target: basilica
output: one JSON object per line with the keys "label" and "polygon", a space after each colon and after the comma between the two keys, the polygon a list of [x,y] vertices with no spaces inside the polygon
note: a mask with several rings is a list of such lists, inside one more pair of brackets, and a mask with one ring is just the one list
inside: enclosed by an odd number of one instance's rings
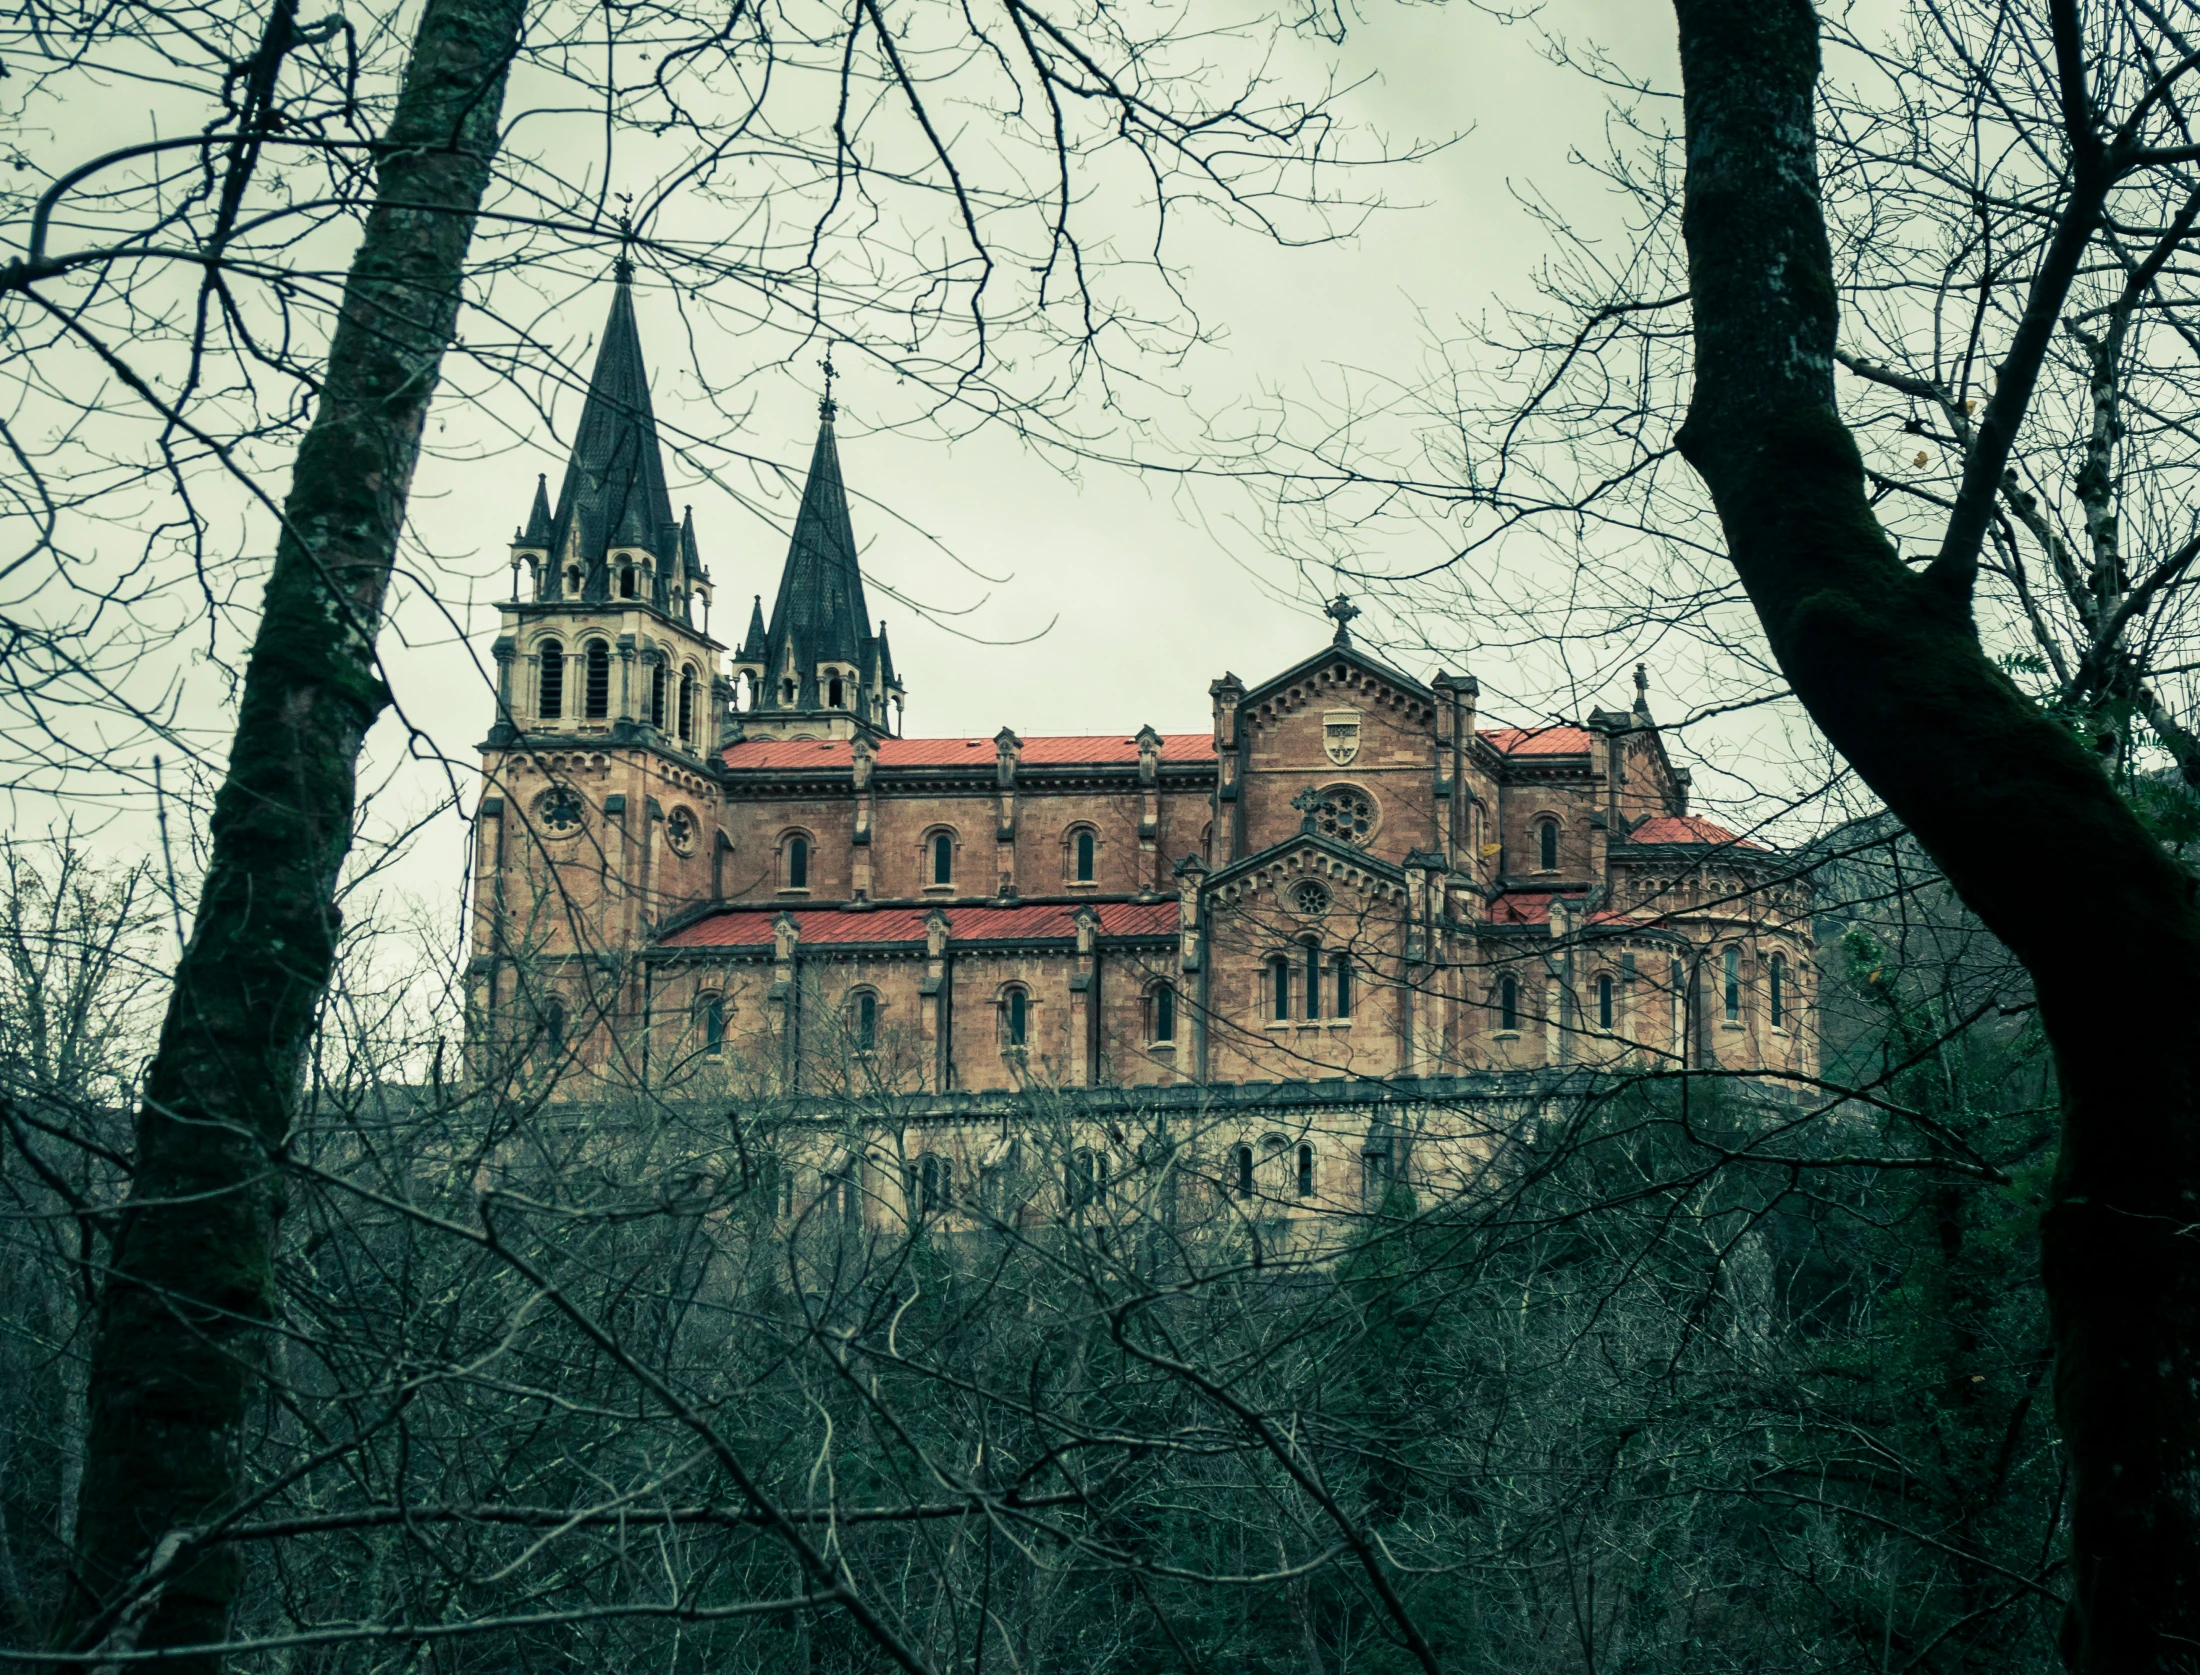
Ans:
{"label": "basilica", "polygon": [[1696,1069],[1807,1076],[1816,1070],[1810,892],[1792,859],[1691,812],[1689,775],[1670,762],[1639,668],[1626,706],[1528,727],[1484,714],[1472,672],[1404,669],[1358,643],[1345,597],[1293,665],[1247,678],[1216,671],[1205,730],[1163,734],[1134,715],[1096,715],[1085,735],[1020,734],[1009,692],[991,737],[924,736],[908,723],[909,691],[867,597],[828,397],[783,566],[730,646],[710,630],[714,590],[690,513],[671,505],[629,280],[620,275],[567,469],[553,501],[542,481],[513,545],[477,822],[471,979],[476,1052],[540,1071],[557,1101],[733,1086],[797,1101],[861,1093],[941,1177],[978,1171],[1032,1099],[1071,1100],[1107,1133],[1123,1110],[1201,1112],[1226,1177],[1309,1202],[1362,1191],[1371,1154],[1404,1170],[1412,1132],[1528,1108],[1570,1077]]}

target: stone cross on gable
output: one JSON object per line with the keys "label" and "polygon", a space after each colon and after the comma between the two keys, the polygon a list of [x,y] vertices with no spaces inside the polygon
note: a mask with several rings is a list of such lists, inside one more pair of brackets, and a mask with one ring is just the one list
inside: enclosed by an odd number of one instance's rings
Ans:
{"label": "stone cross on gable", "polygon": [[1316,830],[1316,818],[1324,800],[1320,792],[1312,787],[1308,787],[1290,800],[1290,806],[1302,811],[1302,833],[1313,834]]}
{"label": "stone cross on gable", "polygon": [[1349,596],[1341,591],[1325,608],[1324,613],[1338,623],[1333,643],[1342,645],[1350,642],[1349,623],[1362,612],[1350,602]]}

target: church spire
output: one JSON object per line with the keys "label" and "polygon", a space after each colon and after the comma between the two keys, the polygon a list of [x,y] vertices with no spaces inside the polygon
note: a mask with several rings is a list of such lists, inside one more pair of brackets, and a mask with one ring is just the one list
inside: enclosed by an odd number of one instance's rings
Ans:
{"label": "church spire", "polygon": [[551,524],[551,540],[558,563],[579,562],[587,596],[599,599],[607,595],[606,552],[622,538],[644,547],[669,566],[680,537],[673,517],[632,298],[632,266],[622,255],[615,270],[616,284],[591,381]]}
{"label": "church spire", "polygon": [[[872,719],[850,688],[860,682],[866,665],[870,623],[834,431],[834,405],[829,395],[821,404],[820,426],[769,626],[763,662],[767,670],[766,708],[807,711],[841,709]],[[781,682],[791,649],[797,686],[791,703]],[[833,702],[831,669],[844,669],[839,703]]]}

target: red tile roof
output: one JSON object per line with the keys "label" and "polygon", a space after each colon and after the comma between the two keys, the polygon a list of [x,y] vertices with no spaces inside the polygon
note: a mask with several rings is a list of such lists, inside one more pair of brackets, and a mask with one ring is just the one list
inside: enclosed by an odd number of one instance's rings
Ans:
{"label": "red tile roof", "polygon": [[1488,922],[1500,925],[1548,924],[1551,904],[1557,892],[1519,892],[1501,896],[1491,903]]}
{"label": "red tile roof", "polygon": [[1591,738],[1587,730],[1573,725],[1554,724],[1532,729],[1495,727],[1480,731],[1478,735],[1501,753],[1509,755],[1584,755],[1590,752]]}
{"label": "red tile roof", "polygon": [[[866,910],[785,908],[796,923],[801,943],[826,945],[922,943],[930,907],[897,906]],[[961,906],[944,908],[953,942],[1074,938],[1077,903],[1005,907]],[[774,938],[773,925],[782,909],[768,904],[727,909],[671,934],[662,945],[670,947],[741,947],[770,945]],[[1098,902],[1092,904],[1103,937],[1174,935],[1178,924],[1178,905],[1173,899],[1152,903]]]}
{"label": "red tile roof", "polygon": [[1706,819],[1694,816],[1662,816],[1650,818],[1630,832],[1630,842],[1650,844],[1688,844],[1721,845],[1762,850],[1762,845],[1751,842]]}
{"label": "red tile roof", "polygon": [[[852,743],[844,740],[782,740],[756,739],[727,746],[721,754],[726,766],[736,769],[848,769],[852,764]],[[1038,736],[1023,740],[1021,760],[1025,766],[1104,764],[1134,765],[1139,757],[1135,737],[1128,735]],[[996,757],[992,738],[888,739],[876,742],[877,763],[886,768],[990,765]],[[1215,748],[1210,733],[1162,735],[1161,760],[1173,764],[1212,760]]]}
{"label": "red tile roof", "polygon": [[[1502,895],[1491,903],[1488,922],[1495,925],[1545,925],[1549,924],[1553,900],[1565,897],[1572,901],[1577,911],[1587,898],[1583,893],[1519,891]],[[1606,908],[1588,915],[1586,923],[1600,925],[1620,923],[1653,924],[1658,922],[1657,915]]]}

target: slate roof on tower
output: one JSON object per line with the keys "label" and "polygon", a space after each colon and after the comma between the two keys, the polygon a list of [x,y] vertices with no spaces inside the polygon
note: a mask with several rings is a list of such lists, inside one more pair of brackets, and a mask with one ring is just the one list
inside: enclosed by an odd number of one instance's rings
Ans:
{"label": "slate roof on tower", "polygon": [[826,661],[848,665],[870,680],[870,622],[834,432],[834,408],[829,400],[821,404],[819,430],[769,626],[764,659],[766,685],[773,688],[790,667],[802,685],[792,705],[773,700],[771,708],[813,709],[821,704],[814,689],[817,665]]}
{"label": "slate roof on tower", "polygon": [[550,548],[558,563],[575,553],[587,571],[586,590],[594,598],[606,591],[605,557],[613,543],[644,545],[668,568],[678,560],[682,534],[672,512],[632,300],[629,267],[622,260],[599,352],[552,522]]}

